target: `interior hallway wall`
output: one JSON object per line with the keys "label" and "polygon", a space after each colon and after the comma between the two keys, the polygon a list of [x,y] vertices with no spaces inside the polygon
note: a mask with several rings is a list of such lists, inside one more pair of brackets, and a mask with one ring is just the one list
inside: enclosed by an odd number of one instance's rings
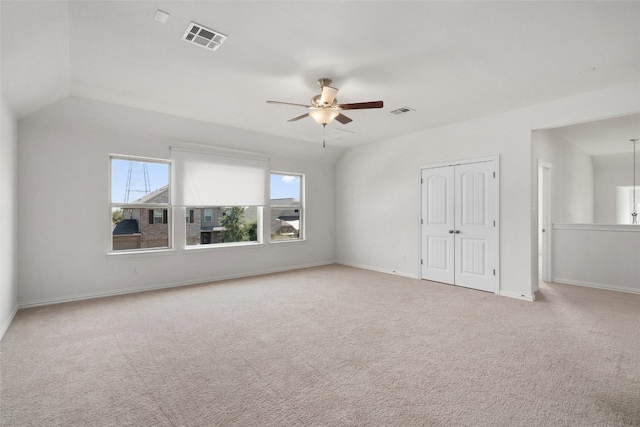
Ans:
{"label": "interior hallway wall", "polygon": [[[633,185],[633,162],[631,154],[627,153],[602,156],[594,156],[594,167],[595,171],[594,180],[594,198],[595,202],[594,217],[594,223],[613,224],[620,223],[619,219],[625,221],[624,223],[630,223],[631,219],[630,212],[620,213],[621,218],[618,217],[618,205],[617,195],[619,187],[629,187]],[[640,180],[640,165],[638,165],[636,175]],[[640,196],[636,199],[640,200]]]}
{"label": "interior hallway wall", "polygon": [[553,165],[550,171],[551,193],[551,223],[592,223],[594,219],[594,170],[591,156],[566,140],[555,134],[553,129],[549,130],[540,130],[532,132],[532,149],[537,158]]}
{"label": "interior hallway wall", "polygon": [[18,301],[18,280],[17,257],[18,252],[17,223],[18,219],[17,212],[17,201],[18,197],[17,188],[17,120],[0,94],[0,242],[0,339],[8,327],[17,309]]}

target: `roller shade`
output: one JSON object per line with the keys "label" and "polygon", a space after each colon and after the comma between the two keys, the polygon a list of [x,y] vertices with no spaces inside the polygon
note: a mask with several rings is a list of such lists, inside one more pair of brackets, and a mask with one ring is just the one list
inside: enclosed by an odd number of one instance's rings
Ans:
{"label": "roller shade", "polygon": [[195,151],[172,147],[173,179],[172,197],[174,206],[265,206],[266,182],[268,174],[268,159],[255,158]]}

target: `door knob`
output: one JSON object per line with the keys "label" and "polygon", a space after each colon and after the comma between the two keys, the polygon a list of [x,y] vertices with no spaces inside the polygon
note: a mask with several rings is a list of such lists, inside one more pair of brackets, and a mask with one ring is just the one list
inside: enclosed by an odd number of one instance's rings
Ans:
{"label": "door knob", "polygon": [[454,232],[456,231],[452,230],[447,231],[450,233],[448,234],[451,234],[456,233]]}
{"label": "door knob", "polygon": [[459,234],[460,232],[460,230],[455,230],[454,232],[455,234]]}

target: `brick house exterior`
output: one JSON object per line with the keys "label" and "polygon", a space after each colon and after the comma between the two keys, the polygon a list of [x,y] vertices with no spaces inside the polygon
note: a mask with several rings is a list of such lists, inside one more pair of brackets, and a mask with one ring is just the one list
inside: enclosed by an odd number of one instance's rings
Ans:
{"label": "brick house exterior", "polygon": [[[132,208],[123,210],[123,219],[113,226],[113,250],[120,250],[167,247],[169,243],[169,221],[167,209]],[[186,242],[187,246],[194,245],[218,243],[220,232],[224,230],[220,223],[221,220],[226,213],[226,209],[222,207],[204,207],[200,208],[187,209],[185,213],[186,231]],[[168,203],[168,190],[165,186],[133,202],[135,204]],[[250,207],[245,210],[245,220],[257,220],[257,207]],[[205,217],[205,212],[211,214]]]}

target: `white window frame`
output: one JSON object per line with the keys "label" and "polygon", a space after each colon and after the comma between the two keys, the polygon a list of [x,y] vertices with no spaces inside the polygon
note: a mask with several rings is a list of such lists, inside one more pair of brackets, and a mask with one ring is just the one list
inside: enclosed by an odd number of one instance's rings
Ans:
{"label": "white window frame", "polygon": [[[108,160],[109,162],[108,168],[109,172],[108,181],[108,203],[109,209],[108,228],[109,232],[108,255],[138,254],[143,253],[150,253],[174,251],[173,236],[172,208],[171,201],[171,175],[172,171],[171,164],[171,160],[137,156],[132,156],[116,154],[109,154]],[[158,202],[154,203],[120,203],[112,201],[112,192],[113,172],[112,170],[113,160],[129,161],[150,163],[163,164],[167,165],[167,188],[168,194],[166,203],[162,203]],[[113,228],[112,213],[115,209],[122,209],[124,213],[128,209],[135,209],[154,210],[154,225],[155,223],[155,209],[167,210],[167,246],[157,247],[113,250]]]}
{"label": "white window frame", "polygon": [[294,172],[274,171],[270,171],[269,178],[269,182],[270,184],[272,175],[294,176],[299,178],[300,192],[300,199],[298,205],[283,205],[273,204],[271,201],[271,188],[269,188],[269,202],[270,217],[272,217],[274,209],[297,209],[299,214],[299,222],[298,237],[286,239],[273,239],[271,233],[271,223],[268,227],[269,233],[269,241],[276,244],[296,242],[305,241],[306,237],[306,223],[305,200],[305,174]]}

